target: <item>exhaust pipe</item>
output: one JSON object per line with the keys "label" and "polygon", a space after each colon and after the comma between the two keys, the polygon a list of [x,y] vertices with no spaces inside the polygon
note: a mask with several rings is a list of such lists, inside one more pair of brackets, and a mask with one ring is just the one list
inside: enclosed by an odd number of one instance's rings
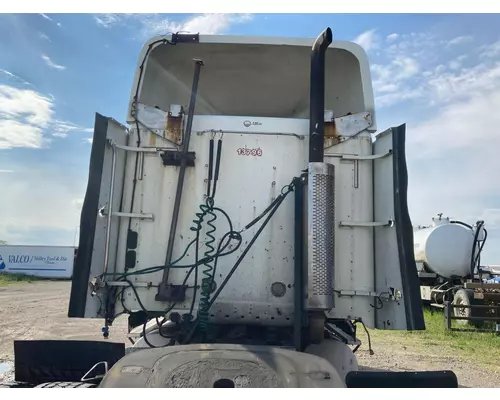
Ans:
{"label": "exhaust pipe", "polygon": [[324,108],[325,98],[325,55],[326,51],[333,39],[332,30],[328,27],[316,39],[312,47],[310,71],[310,113],[309,162],[323,162],[324,154]]}
{"label": "exhaust pipe", "polygon": [[[335,172],[333,164],[324,163],[324,140],[325,54],[328,47],[332,42],[332,30],[328,28],[319,35],[312,48],[310,78],[310,121],[309,158],[307,180],[305,185],[306,197],[304,215],[306,219],[307,243],[304,250],[307,267],[307,298],[305,308],[311,313],[317,313],[319,319],[324,318],[322,312],[332,309],[334,305],[334,251],[335,243],[334,239],[335,223]],[[323,325],[319,323],[316,339],[320,340],[323,336]]]}

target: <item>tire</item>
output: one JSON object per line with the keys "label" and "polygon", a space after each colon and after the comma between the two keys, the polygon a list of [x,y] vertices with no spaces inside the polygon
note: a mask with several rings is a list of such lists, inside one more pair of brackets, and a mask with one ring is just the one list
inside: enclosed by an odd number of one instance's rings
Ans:
{"label": "tire", "polygon": [[49,383],[45,383],[35,386],[35,388],[79,388],[77,389],[84,388],[94,388],[97,386],[94,384],[92,384],[84,382],[47,382]]}
{"label": "tire", "polygon": [[[481,303],[474,299],[474,291],[466,289],[459,289],[455,294],[453,300],[453,305],[477,305]],[[468,317],[475,316],[473,317],[481,316],[482,314],[481,310],[478,309],[474,310],[470,308],[453,308],[453,315],[456,317]],[[457,324],[462,325],[466,325],[468,324],[477,328],[481,327],[483,325],[483,321],[461,320],[456,320]]]}

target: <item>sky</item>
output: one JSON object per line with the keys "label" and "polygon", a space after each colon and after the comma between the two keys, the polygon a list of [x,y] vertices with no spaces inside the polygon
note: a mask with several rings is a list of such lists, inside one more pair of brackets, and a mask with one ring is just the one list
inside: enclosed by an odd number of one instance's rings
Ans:
{"label": "sky", "polygon": [[95,112],[124,122],[133,78],[142,44],[152,36],[178,31],[211,34],[300,37],[314,37],[328,25],[333,29],[334,39],[354,41],[364,47],[370,61],[379,131],[401,124],[407,123],[407,158],[409,173],[409,207],[413,225],[428,225],[437,212],[472,224],[480,219],[485,220],[489,235],[482,257],[482,264],[500,264],[500,159],[497,155],[500,148],[500,57],[500,15],[471,14],[91,14],[0,14],[0,181],[2,189],[0,200],[0,239],[12,244],[72,245],[76,243],[81,207],[85,193]]}

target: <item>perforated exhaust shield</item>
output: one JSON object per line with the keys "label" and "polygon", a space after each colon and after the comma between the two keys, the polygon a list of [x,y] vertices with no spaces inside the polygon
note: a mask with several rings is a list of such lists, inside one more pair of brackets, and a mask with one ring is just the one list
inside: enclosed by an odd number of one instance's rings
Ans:
{"label": "perforated exhaust shield", "polygon": [[308,235],[307,258],[308,284],[307,309],[312,310],[327,310],[333,308],[334,304],[334,242],[335,213],[334,190],[334,166],[330,164],[321,162],[309,163],[308,174],[308,194],[307,203]]}

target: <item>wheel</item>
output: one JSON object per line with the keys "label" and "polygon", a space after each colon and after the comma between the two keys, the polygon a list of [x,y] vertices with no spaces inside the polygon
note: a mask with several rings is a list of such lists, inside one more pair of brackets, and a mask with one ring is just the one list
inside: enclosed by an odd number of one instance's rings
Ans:
{"label": "wheel", "polygon": [[[481,304],[474,297],[474,291],[465,289],[459,289],[455,294],[453,300],[453,305],[463,305],[467,306],[472,305],[476,305]],[[476,317],[482,315],[481,310],[474,310],[470,308],[454,308],[453,313],[455,317],[469,317],[473,316]],[[468,324],[475,327],[480,327],[483,325],[483,321],[465,320],[456,320],[457,324],[464,325]]]}
{"label": "wheel", "polygon": [[40,384],[34,387],[37,388],[79,388],[77,389],[84,388],[94,388],[97,386],[94,384],[83,382],[48,382],[46,383]]}

